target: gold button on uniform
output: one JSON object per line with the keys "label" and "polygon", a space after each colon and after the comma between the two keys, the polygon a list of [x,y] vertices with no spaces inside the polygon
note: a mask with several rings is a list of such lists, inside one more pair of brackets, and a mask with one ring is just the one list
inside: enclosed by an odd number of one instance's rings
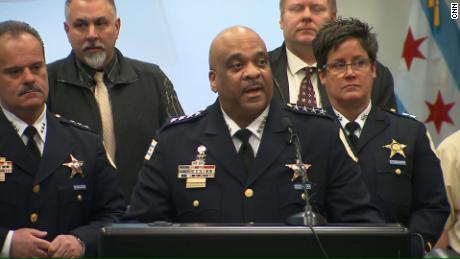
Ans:
{"label": "gold button on uniform", "polygon": [[301,199],[304,200],[305,200],[305,193],[302,193],[301,195]]}
{"label": "gold button on uniform", "polygon": [[194,200],[192,204],[194,206],[192,207],[198,208],[200,204],[201,203],[197,200]]}
{"label": "gold button on uniform", "polygon": [[251,198],[254,194],[254,191],[251,189],[246,189],[244,193],[244,194],[247,198]]}
{"label": "gold button on uniform", "polygon": [[33,213],[30,215],[30,219],[31,223],[36,223],[38,220],[38,215],[37,213]]}
{"label": "gold button on uniform", "polygon": [[81,194],[78,194],[77,196],[77,200],[80,201],[82,201],[83,198]]}
{"label": "gold button on uniform", "polygon": [[395,174],[399,176],[399,174],[400,176],[402,172],[401,169],[399,169],[399,168],[395,170]]}
{"label": "gold button on uniform", "polygon": [[39,193],[40,191],[40,186],[39,185],[35,185],[33,188],[33,192],[35,193]]}

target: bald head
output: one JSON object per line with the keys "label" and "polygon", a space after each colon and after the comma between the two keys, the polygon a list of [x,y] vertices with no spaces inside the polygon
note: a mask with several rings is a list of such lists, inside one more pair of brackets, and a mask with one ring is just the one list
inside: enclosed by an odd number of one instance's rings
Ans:
{"label": "bald head", "polygon": [[256,32],[249,28],[244,26],[232,26],[222,31],[216,35],[211,44],[209,52],[209,60],[210,70],[216,66],[216,62],[218,61],[222,51],[219,50],[223,49],[234,49],[235,45],[239,44],[239,42],[247,40],[255,40],[260,41],[260,43],[266,51],[266,45],[261,38]]}
{"label": "bald head", "polygon": [[212,42],[209,54],[209,63],[210,67],[209,76],[212,91],[217,92],[219,96],[220,105],[227,115],[237,123],[242,129],[248,125],[262,113],[268,105],[272,97],[272,77],[265,44],[258,34],[249,28],[241,26],[235,26],[224,30],[217,35]]}

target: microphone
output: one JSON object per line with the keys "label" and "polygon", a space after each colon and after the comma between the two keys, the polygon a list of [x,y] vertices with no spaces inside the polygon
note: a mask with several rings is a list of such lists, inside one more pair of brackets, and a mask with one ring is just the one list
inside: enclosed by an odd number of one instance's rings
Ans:
{"label": "microphone", "polygon": [[284,116],[283,121],[287,127],[289,135],[289,144],[294,143],[296,154],[296,163],[294,168],[294,172],[300,176],[302,188],[304,192],[305,200],[306,201],[304,211],[295,214],[288,217],[287,222],[289,225],[293,225],[314,226],[327,223],[324,217],[314,212],[310,203],[308,190],[307,185],[311,184],[308,179],[307,171],[308,167],[302,162],[302,153],[300,139],[298,134],[294,129],[293,124],[290,118]]}
{"label": "microphone", "polygon": [[290,119],[291,118],[285,117],[283,119],[284,124],[287,126],[289,134],[289,138],[288,143],[291,144],[293,143],[294,137],[294,133],[292,123]]}

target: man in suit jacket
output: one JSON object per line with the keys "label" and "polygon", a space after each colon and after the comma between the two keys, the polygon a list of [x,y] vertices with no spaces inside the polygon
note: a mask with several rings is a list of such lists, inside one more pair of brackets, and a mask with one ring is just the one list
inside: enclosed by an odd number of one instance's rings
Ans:
{"label": "man in suit jacket", "polygon": [[0,197],[0,257],[67,257],[96,256],[98,236],[101,227],[119,218],[125,210],[125,204],[115,171],[108,161],[100,137],[83,125],[57,117],[47,111],[45,103],[48,92],[48,86],[43,43],[38,33],[26,23],[13,21],[0,22]]}
{"label": "man in suit jacket", "polygon": [[[183,112],[172,84],[160,68],[156,65],[127,58],[115,47],[121,24],[116,12],[116,7],[113,0],[67,0],[65,6],[66,19],[64,27],[73,50],[68,57],[48,65],[50,93],[48,100],[48,106],[51,112],[59,113],[64,117],[86,124],[103,136],[105,146],[118,170],[125,196],[129,199],[137,179],[137,173],[142,166],[143,158],[152,139],[159,128],[172,117],[181,116]],[[98,74],[103,82],[102,87],[106,89],[108,95],[110,112],[103,112],[102,101],[96,98],[98,86]]]}
{"label": "man in suit jacket", "polygon": [[387,222],[398,222],[409,228],[412,233],[418,233],[422,235],[428,247],[435,243],[441,233],[449,212],[440,164],[433,149],[425,126],[413,118],[384,110],[371,101],[372,82],[377,74],[375,60],[378,47],[375,34],[371,33],[368,25],[355,19],[340,19],[335,23],[329,24],[321,29],[313,43],[316,58],[321,69],[319,76],[327,91],[332,106],[329,110],[345,129],[350,141],[354,146],[365,181],[371,193],[373,202],[383,211]]}
{"label": "man in suit jacket", "polygon": [[[127,213],[127,219],[148,222],[160,220],[179,222],[285,222],[290,215],[304,210],[305,202],[303,192],[297,188],[302,183],[294,168],[296,158],[295,148],[290,139],[289,128],[298,130],[301,144],[305,151],[302,158],[313,186],[313,207],[331,222],[380,222],[379,212],[369,202],[369,196],[363,183],[357,165],[339,137],[339,130],[332,119],[318,111],[289,108],[284,109],[279,101],[272,98],[272,79],[265,44],[255,32],[245,27],[231,27],[218,34],[211,45],[209,78],[212,90],[218,93],[218,100],[204,111],[188,117],[181,118],[164,127],[160,133],[158,144],[148,154],[133,195],[132,203]],[[287,117],[293,123],[282,123]]]}
{"label": "man in suit jacket", "polygon": [[[316,60],[313,53],[312,42],[316,35],[319,29],[329,22],[336,20],[336,15],[337,11],[336,0],[280,0],[280,26],[283,31],[284,43],[278,48],[269,53],[271,67],[275,83],[274,95],[285,103],[297,103],[299,94],[299,90],[302,80],[305,76],[304,67],[316,67]],[[371,100],[377,105],[389,109],[396,109],[396,100],[394,92],[394,84],[392,75],[388,68],[377,61],[376,70],[376,77],[373,84]],[[329,100],[324,88],[316,74],[312,75],[312,82],[315,93],[317,106],[321,107],[325,107],[329,106]]]}

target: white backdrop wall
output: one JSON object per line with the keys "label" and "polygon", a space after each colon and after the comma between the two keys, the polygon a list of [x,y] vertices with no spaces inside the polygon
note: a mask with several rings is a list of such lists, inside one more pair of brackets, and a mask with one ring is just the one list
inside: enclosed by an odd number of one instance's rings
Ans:
{"label": "white backdrop wall", "polygon": [[[282,35],[278,23],[279,17],[278,0],[200,0],[196,1],[182,0],[117,0],[118,14],[122,21],[121,31],[117,46],[126,56],[158,64],[172,80],[186,113],[191,113],[212,103],[216,97],[210,90],[207,77],[208,67],[208,50],[210,42],[216,33],[229,26],[239,24],[249,26],[258,32],[265,41],[269,50],[282,44]],[[396,74],[401,60],[402,44],[401,37],[405,36],[410,9],[411,0],[338,0],[339,15],[357,17],[373,25],[379,37],[380,47],[379,59]],[[47,62],[50,62],[68,55],[70,48],[63,28],[64,14],[63,0],[0,0],[0,20],[14,19],[28,22],[38,30],[45,41]]]}

